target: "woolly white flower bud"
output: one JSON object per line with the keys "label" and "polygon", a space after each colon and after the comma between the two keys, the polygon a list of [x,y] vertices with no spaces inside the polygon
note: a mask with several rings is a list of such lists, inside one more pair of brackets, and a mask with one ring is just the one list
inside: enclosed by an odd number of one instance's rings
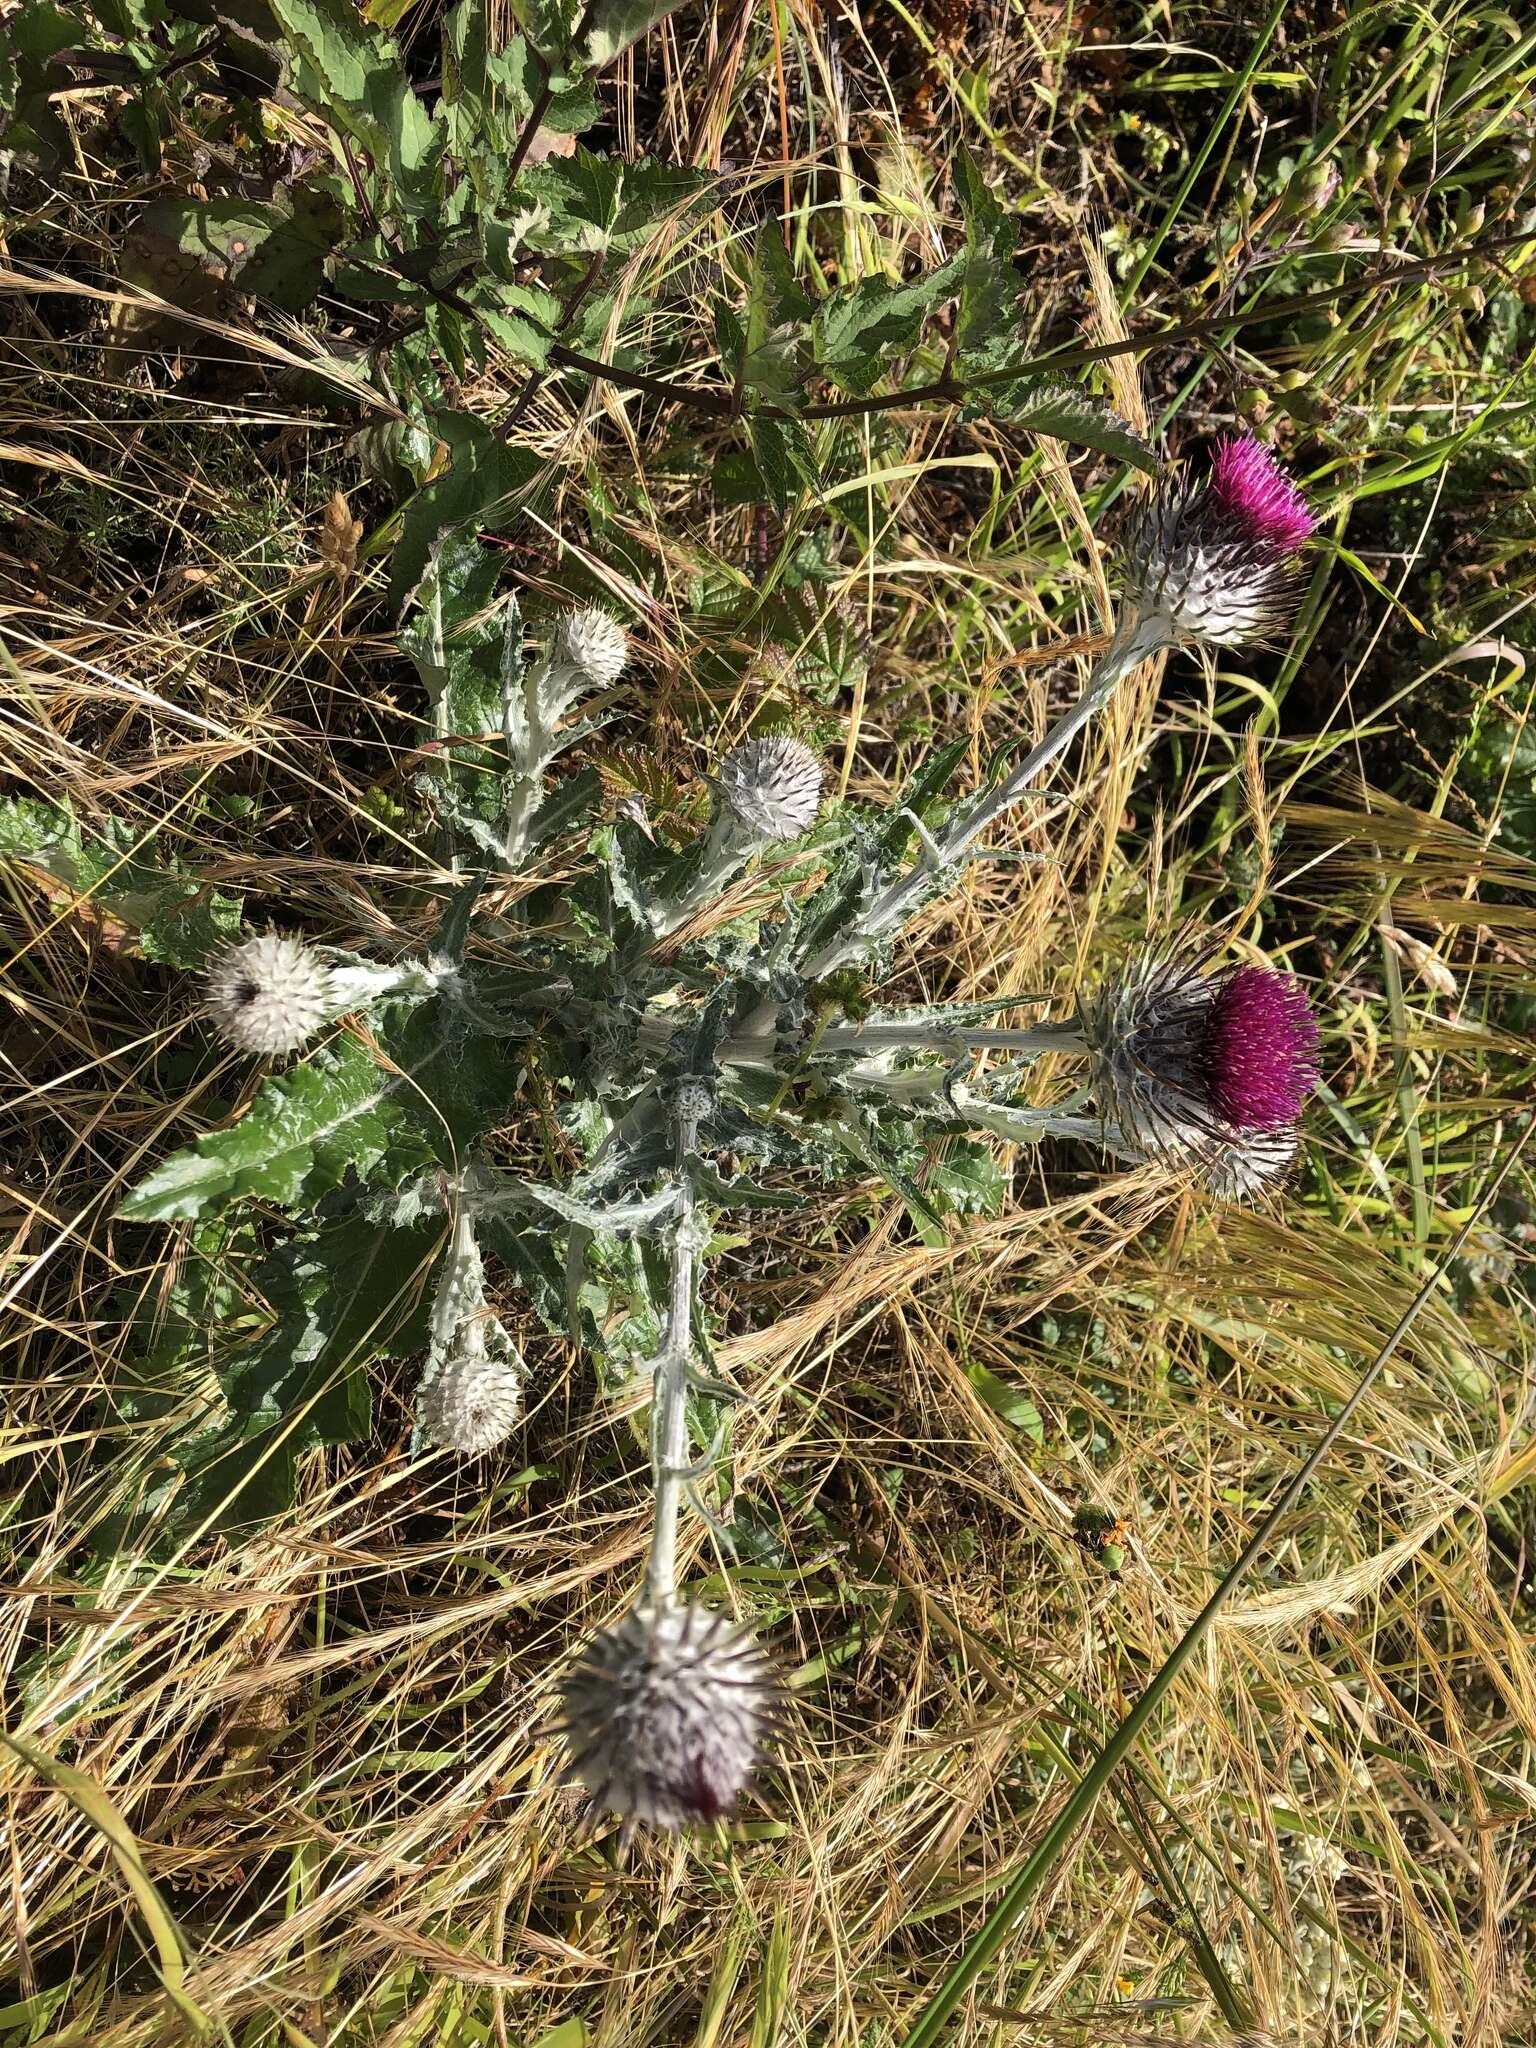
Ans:
{"label": "woolly white flower bud", "polygon": [[516,1427],[522,1415],[521,1377],[508,1357],[491,1355],[472,1322],[462,1332],[461,1347],[443,1362],[417,1396],[417,1422],[423,1437],[432,1444],[468,1455],[482,1454],[506,1439]]}
{"label": "woolly white flower bud", "polygon": [[206,1005],[222,1037],[240,1050],[269,1057],[298,1050],[337,1013],[330,970],[320,956],[296,938],[270,933],[246,940],[222,954],[211,969],[206,986]]}
{"label": "woolly white flower bud", "polygon": [[815,821],[821,801],[822,769],[813,751],[801,740],[785,735],[745,741],[732,750],[722,762],[717,780],[720,795],[735,817],[757,840],[768,842],[787,842],[800,837]]}
{"label": "woolly white flower bud", "polygon": [[752,1636],[724,1614],[670,1601],[644,1603],[587,1642],[562,1687],[564,1731],[569,1751],[566,1778],[583,1786],[597,1804],[621,1815],[628,1824],[648,1823],[675,1830],[693,1822],[715,1822],[731,1812],[754,1767],[778,1697],[771,1666]]}
{"label": "woolly white flower bud", "polygon": [[626,666],[629,656],[629,643],[624,628],[610,614],[598,607],[588,607],[567,613],[560,621],[558,630],[559,652],[564,661],[581,672],[595,686],[605,688],[613,685]]}

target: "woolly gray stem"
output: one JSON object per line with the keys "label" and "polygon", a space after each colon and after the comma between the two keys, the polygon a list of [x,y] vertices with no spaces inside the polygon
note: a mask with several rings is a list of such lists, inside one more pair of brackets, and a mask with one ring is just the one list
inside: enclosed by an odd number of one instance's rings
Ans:
{"label": "woolly gray stem", "polygon": [[[827,1052],[923,1049],[946,1052],[958,1047],[981,1051],[1045,1052],[1058,1051],[1081,1053],[1087,1048],[1082,1034],[1075,1024],[1044,1024],[1020,1029],[979,1026],[947,1025],[942,1021],[909,1020],[834,1027],[824,1032],[813,1051]],[[730,1040],[721,1048],[721,1059],[730,1059]]]}
{"label": "woolly gray stem", "polygon": [[808,963],[804,971],[809,980],[820,978],[850,961],[904,921],[934,873],[957,864],[970,853],[981,836],[1025,794],[1031,784],[1111,698],[1118,684],[1145,660],[1169,644],[1168,628],[1161,618],[1144,619],[1137,611],[1122,612],[1111,640],[1097,662],[1079,699],[1016,768],[994,790],[982,791],[956,807],[937,840],[909,870],[888,884],[868,909]]}
{"label": "woolly gray stem", "polygon": [[532,821],[548,763],[537,744],[543,733],[540,696],[550,677],[552,664],[547,654],[533,661],[515,682],[504,683],[503,726],[513,775],[508,794],[504,856],[508,870],[518,869],[525,855]]}
{"label": "woolly gray stem", "polygon": [[[904,1049],[925,1050],[952,1055],[958,1049],[1036,1053],[1055,1051],[1081,1054],[1087,1047],[1076,1024],[1045,1024],[1023,1029],[992,1028],[913,1020],[832,1027],[804,1049],[808,1057],[827,1053],[876,1052]],[[746,1032],[722,1041],[716,1053],[721,1065],[773,1069],[780,1064],[773,1035]]]}
{"label": "woolly gray stem", "polygon": [[718,897],[762,844],[723,801],[718,800],[707,835],[698,848],[698,872],[658,920],[655,929],[658,938],[667,936],[706,904]]}
{"label": "woolly gray stem", "polygon": [[461,1199],[454,1213],[451,1234],[434,1299],[429,1328],[428,1379],[452,1349],[467,1312],[483,1303],[483,1264],[475,1228],[476,1207],[473,1201]]}
{"label": "woolly gray stem", "polygon": [[684,1082],[676,1110],[675,1160],[679,1183],[679,1208],[672,1232],[670,1304],[661,1350],[653,1364],[652,1453],[654,1497],[654,1528],[646,1575],[646,1598],[662,1606],[675,1599],[678,1520],[683,1491],[689,1479],[687,1407],[696,1263],[699,1248],[694,1217],[695,1197],[687,1162],[696,1144],[701,1111],[694,1089]]}

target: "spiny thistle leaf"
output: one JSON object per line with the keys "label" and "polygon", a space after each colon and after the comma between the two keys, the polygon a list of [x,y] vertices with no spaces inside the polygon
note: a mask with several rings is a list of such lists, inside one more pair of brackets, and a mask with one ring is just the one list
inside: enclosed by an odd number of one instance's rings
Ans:
{"label": "spiny thistle leaf", "polygon": [[1160,461],[1150,444],[1103,398],[1083,386],[1056,374],[1025,374],[1014,380],[974,386],[968,396],[967,412],[999,418],[1032,433],[1047,435],[1095,450],[1148,473],[1156,473]]}
{"label": "spiny thistle leaf", "polygon": [[343,1038],[311,1055],[301,1066],[266,1080],[246,1115],[233,1127],[201,1137],[192,1147],[167,1159],[127,1197],[119,1212],[125,1220],[147,1222],[199,1217],[235,1199],[261,1199],[292,1207],[315,1202],[352,1168],[387,1186],[431,1163],[432,1145],[404,1102],[398,1077],[381,1068],[359,1040]]}

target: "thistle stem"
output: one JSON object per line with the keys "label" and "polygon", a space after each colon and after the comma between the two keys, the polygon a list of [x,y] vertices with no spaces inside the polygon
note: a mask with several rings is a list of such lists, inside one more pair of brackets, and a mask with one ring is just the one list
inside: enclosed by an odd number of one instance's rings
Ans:
{"label": "thistle stem", "polygon": [[[1082,1034],[1074,1024],[1045,1024],[1024,1028],[948,1025],[941,1019],[929,1022],[920,1020],[875,1023],[831,1028],[823,1034],[815,1050],[829,1052],[905,1049],[949,1050],[959,1046],[978,1051],[1079,1052],[1086,1050]],[[729,1041],[720,1056],[729,1058]]]}
{"label": "thistle stem", "polygon": [[652,1444],[654,1527],[646,1575],[646,1597],[652,1604],[665,1605],[675,1598],[678,1521],[683,1490],[688,1476],[687,1400],[692,1344],[692,1321],[698,1246],[693,1185],[687,1162],[696,1144],[701,1111],[693,1089],[684,1083],[676,1111],[675,1163],[679,1181],[679,1204],[672,1230],[670,1303],[661,1349],[653,1365]]}
{"label": "thistle stem", "polygon": [[[1075,1024],[1045,1024],[1019,1029],[951,1024],[940,1018],[929,1021],[917,1019],[826,1028],[807,1050],[809,1054],[861,1052],[877,1053],[903,1049],[924,1050],[953,1054],[956,1049],[1041,1053],[1051,1051],[1082,1053],[1086,1048],[1082,1033]],[[722,1041],[716,1055],[722,1065],[774,1069],[778,1063],[777,1045],[773,1034],[745,1032]]]}
{"label": "thistle stem", "polygon": [[934,874],[961,862],[990,827],[1020,800],[1031,784],[1111,698],[1118,684],[1144,661],[1169,643],[1165,623],[1129,610],[1120,616],[1113,635],[1077,701],[996,789],[982,791],[957,806],[933,846],[909,870],[889,883],[866,912],[810,961],[804,971],[808,979],[818,979],[850,961],[904,921]]}

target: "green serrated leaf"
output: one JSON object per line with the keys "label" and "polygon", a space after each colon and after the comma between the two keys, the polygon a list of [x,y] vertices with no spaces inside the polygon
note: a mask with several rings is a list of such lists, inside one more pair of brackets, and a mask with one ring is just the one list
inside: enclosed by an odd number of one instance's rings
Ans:
{"label": "green serrated leaf", "polygon": [[995,1216],[1001,1212],[1007,1194],[1007,1181],[990,1146],[961,1140],[947,1145],[942,1155],[931,1163],[925,1184],[928,1194],[949,1214]]}
{"label": "green serrated leaf", "polygon": [[748,434],[762,498],[773,505],[783,517],[805,489],[815,489],[820,480],[814,444],[807,428],[799,420],[760,416],[748,420]]}
{"label": "green serrated leaf", "polygon": [[884,278],[868,278],[829,297],[818,306],[812,326],[812,340],[817,369],[839,387],[858,396],[869,392],[896,356],[907,353],[916,343],[927,315],[955,290],[963,272],[964,258],[958,257],[908,283],[895,284]]}
{"label": "green serrated leaf", "polygon": [[324,264],[332,242],[326,230],[340,232],[340,210],[309,204],[301,218],[276,203],[230,198],[203,201],[175,199],[159,201],[148,209],[141,220],[142,231],[162,237],[185,254],[195,257],[203,269],[240,290],[297,311],[312,302],[324,279]]}
{"label": "green serrated leaf", "polygon": [[297,1460],[308,1451],[366,1436],[372,1416],[367,1368],[372,1360],[426,1348],[430,1300],[427,1270],[442,1233],[439,1224],[381,1227],[356,1212],[285,1244],[264,1258],[251,1277],[251,1292],[268,1320],[260,1336],[223,1358],[216,1371],[226,1413],[170,1442],[169,1453],[185,1475],[164,1532],[204,1525],[224,1531],[272,1519],[292,1503]]}
{"label": "green serrated leaf", "polygon": [[1022,286],[1013,264],[1019,241],[1019,216],[1004,206],[986,184],[970,152],[960,149],[954,165],[955,183],[965,223],[966,237],[961,264],[959,305],[956,316],[956,373],[963,382],[972,374],[1002,366],[1017,343],[1018,307]]}
{"label": "green serrated leaf", "polygon": [[1090,448],[1152,474],[1160,467],[1154,449],[1101,396],[1063,377],[1040,375],[978,387],[968,395],[967,417],[981,413],[1007,421],[1029,432],[1047,435]]}
{"label": "green serrated leaf", "polygon": [[377,1185],[392,1185],[433,1162],[432,1147],[407,1106],[401,1078],[382,1069],[359,1040],[344,1038],[312,1054],[301,1065],[265,1081],[245,1116],[232,1127],[207,1135],[163,1163],[127,1197],[119,1212],[125,1220],[147,1222],[200,1217],[236,1199],[264,1199],[284,1206],[313,1205],[351,1169],[370,1175]]}
{"label": "green serrated leaf", "polygon": [[[413,660],[428,690],[434,730],[449,743],[500,731],[505,648],[521,646],[521,619],[514,598],[497,598],[499,559],[464,529],[454,529],[432,548],[425,575],[411,596],[417,609],[399,637],[402,650]],[[447,766],[454,781],[473,790],[487,771],[505,766],[498,752],[452,745]]]}
{"label": "green serrated leaf", "polygon": [[531,248],[562,257],[633,253],[663,222],[678,217],[715,190],[717,174],[646,157],[630,163],[578,147],[569,158],[550,160],[522,171],[508,201],[508,212],[520,218],[522,237]]}
{"label": "green serrated leaf", "polygon": [[740,339],[736,370],[743,390],[756,401],[792,408],[800,400],[802,379],[810,355],[805,327],[812,313],[811,300],[794,275],[778,224],[769,220],[761,225],[754,241],[748,280],[744,319],[739,324]]}
{"label": "green serrated leaf", "polygon": [[590,31],[582,54],[586,62],[596,68],[608,64],[627,47],[677,8],[682,0],[606,0],[597,11],[597,19]]}
{"label": "green serrated leaf", "polygon": [[365,147],[379,172],[387,171],[397,198],[425,211],[433,196],[431,172],[446,142],[446,128],[435,122],[409,84],[396,44],[364,23],[350,0],[270,0],[271,8],[297,59],[295,85],[310,105]]}
{"label": "green serrated leaf", "polygon": [[508,446],[487,423],[469,414],[448,411],[436,414],[432,424],[448,451],[448,467],[424,487],[407,505],[391,565],[391,593],[397,605],[420,583],[432,549],[449,531],[503,523],[511,517],[514,503],[531,498],[544,466],[532,449]]}

